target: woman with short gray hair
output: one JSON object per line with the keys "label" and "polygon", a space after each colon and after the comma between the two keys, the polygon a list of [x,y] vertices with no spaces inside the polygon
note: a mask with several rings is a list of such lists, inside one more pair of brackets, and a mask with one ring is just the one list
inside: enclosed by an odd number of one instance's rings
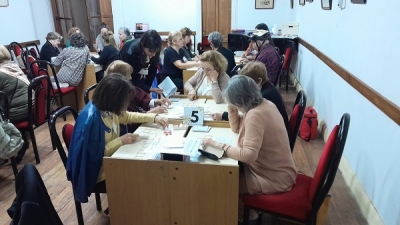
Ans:
{"label": "woman with short gray hair", "polygon": [[118,37],[120,41],[119,48],[122,49],[123,45],[128,41],[134,40],[133,39],[132,37],[129,29],[125,27],[121,27],[118,32]]}
{"label": "woman with short gray hair", "polygon": [[236,64],[235,61],[234,57],[234,53],[230,50],[223,47],[223,37],[219,32],[215,31],[208,35],[208,41],[210,42],[211,46],[212,49],[217,51],[223,55],[226,59],[228,61],[228,65],[226,71],[226,72],[229,76],[233,76],[232,75],[231,73]]}
{"label": "woman with short gray hair", "polygon": [[[59,33],[55,32],[49,32],[46,37],[46,42],[42,47],[39,54],[40,54],[40,59],[43,60],[50,62],[51,62],[51,58],[54,57],[58,56],[60,53],[58,46],[59,45],[61,40],[62,40],[62,36]],[[41,67],[45,69],[47,69],[47,66],[45,65],[40,64]]]}
{"label": "woman with short gray hair", "polygon": [[[231,78],[224,92],[225,97],[228,104],[230,126],[233,132],[239,133],[237,147],[217,142],[211,139],[204,139],[202,142],[203,147],[212,146],[224,150],[224,156],[240,161],[241,169],[239,175],[239,197],[245,194],[272,194],[290,191],[295,182],[297,175],[297,169],[291,154],[288,137],[283,119],[275,105],[271,102],[263,98],[255,81],[247,76],[238,75]],[[243,204],[240,199],[239,208],[239,221],[243,219]],[[256,220],[258,216],[255,211],[250,211],[250,220]],[[244,114],[239,116],[239,111]]]}

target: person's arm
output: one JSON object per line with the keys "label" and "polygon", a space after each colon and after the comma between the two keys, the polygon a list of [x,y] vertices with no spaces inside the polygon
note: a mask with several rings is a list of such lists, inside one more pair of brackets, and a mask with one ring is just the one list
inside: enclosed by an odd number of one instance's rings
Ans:
{"label": "person's arm", "polygon": [[136,104],[136,105],[141,107],[145,110],[147,111],[148,110],[151,108],[150,105],[151,99],[148,93],[147,93],[143,90],[142,89],[135,86],[135,95],[134,100]]}
{"label": "person's arm", "polygon": [[155,122],[155,118],[157,115],[158,114],[144,113],[128,112],[124,112],[119,116],[119,120],[120,124],[140,123],[153,123]]}
{"label": "person's arm", "polygon": [[229,80],[229,76],[224,72],[214,81],[212,81],[212,88],[211,90],[212,96],[216,104],[222,103],[224,100],[223,96],[222,95],[222,91],[227,87]]}
{"label": "person's arm", "polygon": [[[108,157],[113,155],[122,145],[123,147],[122,139],[121,141],[120,137],[118,137],[109,142],[105,145],[105,149],[104,156],[108,156]],[[113,132],[115,131],[110,131]]]}
{"label": "person's arm", "polygon": [[103,40],[101,36],[101,34],[99,34],[96,39],[97,48],[96,51],[103,51],[104,47]]}
{"label": "person's arm", "polygon": [[57,54],[54,48],[52,47],[54,46],[48,45],[44,45],[41,50],[40,55],[40,56],[42,60],[47,60],[45,61],[51,62],[51,58],[57,56]]}
{"label": "person's arm", "polygon": [[192,77],[188,79],[184,85],[184,89],[189,93],[192,94],[196,94],[195,90],[196,84],[197,86],[197,81],[199,77],[199,76],[203,76],[203,70],[201,69],[199,69]]}
{"label": "person's arm", "polygon": [[99,57],[97,58],[92,56],[91,59],[94,63],[98,64],[103,65],[105,64],[109,56],[110,51],[108,47],[105,47],[102,52],[103,53],[99,54]]}
{"label": "person's arm", "polygon": [[182,70],[184,69],[188,69],[194,67],[200,67],[201,65],[201,63],[196,61],[192,61],[182,62],[181,60],[177,60],[172,63],[178,68]]}
{"label": "person's arm", "polygon": [[116,44],[119,49],[120,47],[120,40],[117,34],[114,34],[114,39]]}
{"label": "person's arm", "polygon": [[233,132],[238,133],[243,121],[243,117],[238,114],[238,111],[234,106],[228,105],[228,112],[229,116],[228,117],[231,129]]}
{"label": "person's arm", "polygon": [[66,52],[70,49],[65,48],[67,49],[62,50],[61,52],[55,59],[52,63],[54,65],[58,67],[61,66],[62,62],[67,58],[68,52]]}

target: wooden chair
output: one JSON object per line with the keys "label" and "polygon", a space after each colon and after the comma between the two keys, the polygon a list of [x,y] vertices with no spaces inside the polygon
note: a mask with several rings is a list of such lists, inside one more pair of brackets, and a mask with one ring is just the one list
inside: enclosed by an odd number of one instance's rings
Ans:
{"label": "wooden chair", "polygon": [[299,131],[302,119],[303,119],[304,112],[306,107],[307,99],[304,91],[302,90],[298,92],[289,121],[290,128],[290,132],[289,138],[291,151],[293,152],[294,147]]}
{"label": "wooden chair", "polygon": [[[8,97],[5,92],[1,91],[0,92],[0,100],[2,100],[3,104],[1,104],[3,110],[1,115],[5,121],[9,120],[9,101]],[[18,172],[17,165],[15,158],[15,156],[14,156],[10,158],[11,163],[14,175],[17,176]]]}
{"label": "wooden chair", "polygon": [[[67,154],[62,144],[58,134],[56,126],[57,120],[60,116],[64,116],[67,113],[71,113],[75,120],[79,116],[76,110],[69,106],[65,106],[52,114],[50,120],[50,131],[52,139],[56,146],[61,159],[65,168],[66,168],[67,164],[67,158],[68,160]],[[63,125],[62,131],[62,135],[65,145],[68,151],[70,144],[74,128],[74,125],[68,123]],[[79,225],[83,225],[84,223],[81,205],[81,203],[75,200],[75,206],[77,215],[78,223]],[[98,191],[99,188],[96,185],[92,193],[95,193],[96,205],[98,211],[102,210],[101,204],[100,193],[106,193],[103,191]]]}
{"label": "wooden chair", "polygon": [[300,174],[297,176],[295,184],[290,191],[282,193],[275,194],[243,195],[244,211],[244,225],[249,225],[250,208],[251,209],[275,215],[307,225],[316,225],[317,214],[329,191],[334,181],[342,155],[346,141],[350,123],[350,114],[344,113],[339,124],[334,127],[326,143],[319,161],[314,177],[310,177],[306,175]]}
{"label": "wooden chair", "polygon": [[[47,122],[50,115],[50,97],[51,93],[50,84],[51,86],[50,80],[48,76],[43,75],[33,79],[28,87],[28,112],[29,118],[25,121],[13,125],[19,129],[24,137],[25,131],[29,131],[30,137],[31,138],[34,152],[36,161],[36,163],[40,163],[40,160],[34,132],[33,130]],[[33,92],[35,95],[34,102],[32,96]],[[24,140],[28,140],[25,137]]]}

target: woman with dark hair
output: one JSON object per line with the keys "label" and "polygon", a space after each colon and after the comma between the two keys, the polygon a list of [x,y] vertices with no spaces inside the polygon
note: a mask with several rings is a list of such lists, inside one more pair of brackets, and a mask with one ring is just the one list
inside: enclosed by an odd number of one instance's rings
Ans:
{"label": "woman with dark hair", "polygon": [[147,30],[141,37],[141,38],[126,42],[120,52],[120,59],[132,66],[134,70],[131,76],[133,84],[148,93],[153,92],[160,94],[162,93],[162,90],[158,88],[151,88],[152,83],[156,75],[160,56],[161,46],[161,38],[158,33],[154,30]]}
{"label": "woman with dark hair", "polygon": [[75,33],[70,36],[71,48],[65,48],[57,57],[52,63],[56,66],[62,66],[57,74],[57,78],[60,83],[67,84],[73,86],[77,86],[81,81],[86,64],[90,63],[90,52],[87,46],[88,42],[87,38],[81,33]]}
{"label": "woman with dark hair", "polygon": [[103,157],[113,155],[121,146],[132,143],[138,138],[138,134],[127,133],[120,137],[120,124],[141,123],[145,122],[150,123],[156,123],[164,128],[168,126],[168,120],[155,114],[127,112],[127,108],[133,97],[135,89],[131,83],[122,74],[110,74],[102,79],[97,86],[93,95],[92,101],[89,102],[80,113],[76,121],[69,149],[67,165],[67,176],[72,182],[76,200],[80,202],[87,202],[88,198],[96,183],[105,189],[105,175],[102,167]]}
{"label": "woman with dark hair", "polygon": [[[204,139],[202,143],[203,147],[212,146],[223,150],[225,156],[240,161],[242,166],[243,170],[239,172],[239,197],[245,194],[269,194],[285,192],[289,191],[295,183],[297,175],[297,171],[290,148],[286,128],[281,116],[276,106],[271,102],[263,98],[256,83],[252,78],[241,75],[237,75],[232,77],[223,93],[228,104],[229,118],[229,123],[232,131],[239,134],[237,146],[233,146],[217,142],[211,139]],[[239,220],[241,220],[243,215],[243,204],[240,198],[239,205]],[[251,220],[255,220],[259,215],[251,209],[250,214]]]}

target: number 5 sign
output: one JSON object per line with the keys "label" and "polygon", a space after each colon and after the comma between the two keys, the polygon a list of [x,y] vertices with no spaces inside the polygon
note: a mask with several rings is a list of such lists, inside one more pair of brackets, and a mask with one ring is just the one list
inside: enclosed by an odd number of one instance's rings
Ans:
{"label": "number 5 sign", "polygon": [[184,107],[184,113],[183,120],[183,124],[188,125],[203,125],[204,119],[204,108],[202,107]]}

